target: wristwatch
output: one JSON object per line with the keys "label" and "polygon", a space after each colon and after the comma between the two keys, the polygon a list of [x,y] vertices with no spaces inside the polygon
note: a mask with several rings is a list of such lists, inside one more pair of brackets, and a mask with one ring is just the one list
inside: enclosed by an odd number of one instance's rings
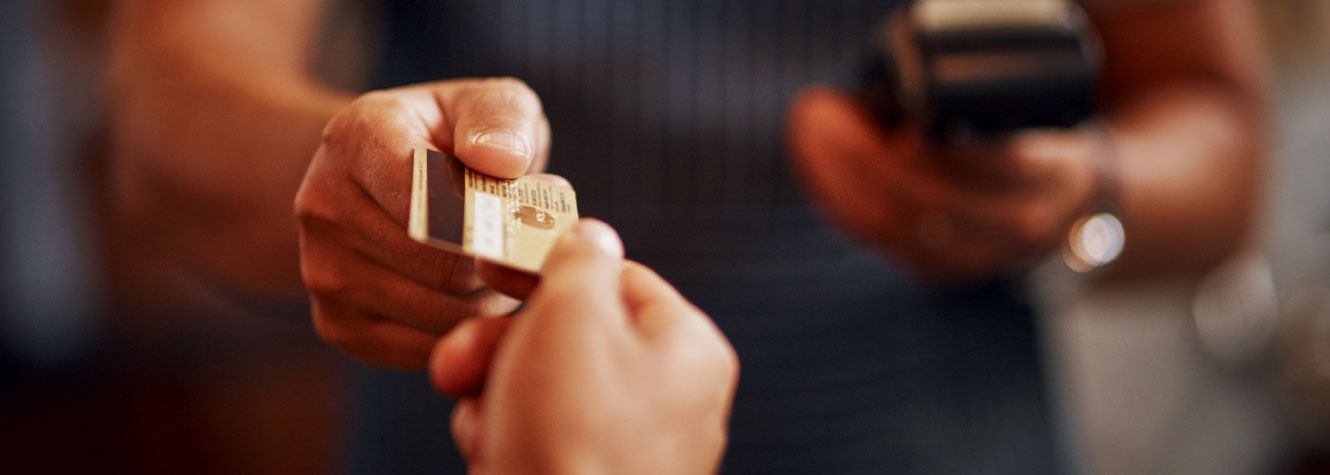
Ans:
{"label": "wristwatch", "polygon": [[1089,125],[1096,133],[1099,143],[1094,156],[1096,175],[1096,188],[1092,206],[1089,213],[1077,220],[1069,230],[1062,257],[1067,267],[1076,272],[1086,273],[1107,265],[1118,258],[1127,243],[1124,226],[1119,218],[1120,206],[1117,198],[1119,190],[1116,156],[1116,148],[1112,133],[1108,126],[1101,121],[1095,120]]}
{"label": "wristwatch", "polygon": [[1094,196],[1087,212],[1070,227],[1060,251],[1040,261],[1026,272],[1025,284],[1035,299],[1034,303],[1045,313],[1059,311],[1072,301],[1099,274],[1098,270],[1112,263],[1119,257],[1127,242],[1118,199],[1119,185],[1116,164],[1116,149],[1111,130],[1100,120],[1094,120],[1085,125],[1095,130],[1099,143],[1093,156],[1096,178]]}

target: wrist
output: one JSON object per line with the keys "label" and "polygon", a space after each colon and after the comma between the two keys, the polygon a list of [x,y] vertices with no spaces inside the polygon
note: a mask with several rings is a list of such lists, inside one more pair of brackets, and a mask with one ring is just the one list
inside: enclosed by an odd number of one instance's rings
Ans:
{"label": "wrist", "polygon": [[1116,144],[1111,128],[1102,121],[1095,121],[1090,126],[1095,142],[1091,155],[1095,178],[1090,201],[1083,215],[1075,221],[1069,230],[1062,257],[1066,266],[1077,272],[1086,273],[1110,264],[1119,257],[1126,244],[1126,232],[1121,220],[1121,208],[1119,198],[1119,180]]}
{"label": "wrist", "polygon": [[1103,121],[1097,121],[1086,127],[1094,140],[1089,159],[1094,177],[1090,196],[1081,213],[1067,230],[1059,251],[1037,263],[1026,276],[1037,303],[1046,311],[1060,309],[1095,279],[1101,278],[1103,268],[1117,260],[1126,243],[1126,234],[1121,219],[1121,207],[1118,200],[1119,192],[1116,143],[1111,129]]}

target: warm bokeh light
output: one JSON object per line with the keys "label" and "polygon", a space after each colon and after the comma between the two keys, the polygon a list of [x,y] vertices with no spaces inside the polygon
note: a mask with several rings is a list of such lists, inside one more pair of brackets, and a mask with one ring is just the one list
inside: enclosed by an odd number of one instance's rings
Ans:
{"label": "warm bokeh light", "polygon": [[1063,259],[1069,267],[1078,272],[1087,272],[1111,262],[1121,254],[1125,244],[1125,232],[1121,222],[1111,213],[1099,213],[1089,216],[1083,217],[1074,224],[1069,234],[1069,245]]}

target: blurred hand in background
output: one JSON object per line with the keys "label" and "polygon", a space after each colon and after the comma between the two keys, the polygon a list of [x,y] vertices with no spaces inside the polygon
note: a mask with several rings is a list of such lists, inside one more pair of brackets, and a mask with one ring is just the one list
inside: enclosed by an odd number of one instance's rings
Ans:
{"label": "blurred hand in background", "polygon": [[1069,130],[1032,131],[984,144],[944,145],[927,142],[915,129],[882,130],[861,106],[847,97],[818,86],[806,88],[795,100],[788,118],[787,134],[796,170],[819,205],[846,231],[922,276],[936,280],[960,280],[991,277],[1024,268],[1064,243],[1075,220],[1090,211],[1100,190],[1115,195],[1128,240],[1121,258],[1113,265],[1114,275],[1141,277],[1204,272],[1247,242],[1256,213],[1265,158],[1265,77],[1253,4],[1242,0],[1199,0],[1162,4],[1150,2],[1084,2],[1104,43],[1105,63],[1097,97],[1102,123]]}
{"label": "blurred hand in background", "polygon": [[981,278],[1026,266],[1059,246],[1073,222],[1091,208],[1096,176],[1092,154],[1098,150],[1094,131],[1031,131],[1001,142],[946,147],[927,143],[916,130],[880,131],[855,102],[831,90],[815,87],[804,90],[791,109],[790,137],[801,175],[812,193],[840,226],[924,276],[933,280]]}

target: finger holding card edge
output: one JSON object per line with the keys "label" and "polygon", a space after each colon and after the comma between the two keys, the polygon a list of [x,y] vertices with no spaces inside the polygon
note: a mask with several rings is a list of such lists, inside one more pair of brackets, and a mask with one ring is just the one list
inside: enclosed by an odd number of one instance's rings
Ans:
{"label": "finger holding card edge", "polygon": [[467,168],[456,158],[434,150],[415,149],[408,235],[415,241],[477,258],[476,272],[500,292],[521,298],[527,295],[538,280],[536,276],[555,241],[578,220],[575,194],[567,180],[554,175],[540,174],[510,179],[495,178]]}

